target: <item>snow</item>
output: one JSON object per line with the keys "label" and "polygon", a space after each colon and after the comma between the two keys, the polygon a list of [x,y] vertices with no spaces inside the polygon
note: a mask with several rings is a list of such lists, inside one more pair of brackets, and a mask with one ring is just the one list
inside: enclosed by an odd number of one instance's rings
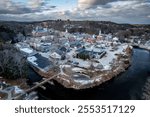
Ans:
{"label": "snow", "polygon": [[89,61],[85,61],[81,59],[75,58],[73,58],[72,61],[75,62],[79,63],[77,66],[84,68],[89,68],[91,66],[91,62]]}
{"label": "snow", "polygon": [[72,75],[75,77],[79,77],[79,75],[75,74],[76,75]]}
{"label": "snow", "polygon": [[150,50],[150,41],[147,41],[144,46],[144,48],[146,48]]}
{"label": "snow", "polygon": [[27,60],[35,65],[38,65],[35,61],[38,59],[34,56],[30,56],[32,57],[28,57]]}
{"label": "snow", "polygon": [[104,67],[105,70],[110,70],[111,68],[110,63],[114,60],[112,59],[117,59],[117,56],[114,54],[123,54],[123,50],[127,48],[128,46],[128,45],[126,44],[118,46],[118,49],[113,51],[109,51],[112,49],[110,47],[105,50],[107,54],[105,54],[107,55],[102,58],[98,60]]}
{"label": "snow", "polygon": [[125,43],[122,47],[124,48],[122,49],[125,49],[129,46],[126,44]]}
{"label": "snow", "polygon": [[65,67],[66,68],[70,68],[72,66],[70,65],[60,65],[64,68]]}
{"label": "snow", "polygon": [[33,49],[29,48],[21,48],[20,50],[28,54],[31,54],[33,51]]}
{"label": "snow", "polygon": [[[95,68],[96,67],[99,65],[101,65],[105,68],[102,69],[106,70],[110,70],[111,68],[111,63],[114,62],[112,61],[117,59],[117,55],[115,54],[124,54],[123,50],[125,50],[128,46],[128,44],[122,44],[118,46],[117,45],[117,49],[113,51],[111,51],[112,49],[112,47],[108,47],[105,49],[103,49],[103,51],[106,51],[106,55],[102,58],[101,59],[97,59],[98,62],[99,60],[99,64],[97,63],[86,60],[78,59],[79,58],[74,58],[70,59],[74,62],[72,63],[79,63],[75,65],[82,68],[90,68],[91,64],[93,64]],[[98,52],[102,51],[102,49],[94,48],[96,47],[92,46],[86,49],[90,51],[92,50],[95,51],[100,51]],[[82,70],[83,69],[76,68],[71,70],[76,71],[77,71],[77,72]]]}
{"label": "snow", "polygon": [[63,68],[66,67],[72,67],[69,65],[61,65],[59,66],[60,70],[60,74],[63,75],[68,76],[68,75],[64,73]]}
{"label": "snow", "polygon": [[148,41],[144,44],[147,46],[150,46],[150,41]]}
{"label": "snow", "polygon": [[71,56],[75,55],[76,51],[75,53],[76,49],[75,48],[73,49],[65,55],[68,55],[66,56],[73,57]]}
{"label": "snow", "polygon": [[114,41],[118,41],[119,39],[116,37],[113,38]]}
{"label": "snow", "polygon": [[105,65],[104,68],[106,70],[111,70],[111,66],[109,65]]}
{"label": "snow", "polygon": [[17,86],[14,86],[15,95],[16,94],[24,93],[24,91]]}
{"label": "snow", "polygon": [[115,57],[114,52],[110,52],[107,48],[106,53],[107,53],[105,58],[105,55],[103,58],[99,59],[99,61],[104,67],[104,69],[106,65],[110,65],[108,64],[113,61],[114,58],[115,60],[116,56]]}
{"label": "snow", "polygon": [[73,70],[71,71],[78,72],[84,71],[84,69],[76,67],[71,69]]}
{"label": "snow", "polygon": [[61,59],[61,56],[55,52],[54,52],[50,55],[52,58]]}
{"label": "snow", "polygon": [[81,80],[77,79],[79,80],[73,80],[77,83],[79,83],[83,85],[91,84],[95,81],[93,80]]}
{"label": "snow", "polygon": [[98,82],[102,80],[102,78],[96,78],[95,81]]}
{"label": "snow", "polygon": [[40,55],[44,57],[49,59],[50,52],[49,54],[49,52],[43,53],[44,52],[39,52]]}
{"label": "snow", "polygon": [[99,53],[103,51],[103,50],[99,48],[95,48],[94,45],[85,49],[88,51],[91,51]]}
{"label": "snow", "polygon": [[45,40],[46,38],[46,36],[43,36],[40,38]]}
{"label": "snow", "polygon": [[60,67],[60,74],[62,75],[66,74],[63,72],[63,66],[62,65],[58,66]]}
{"label": "snow", "polygon": [[18,48],[21,48],[21,45],[17,43],[17,44],[14,45]]}
{"label": "snow", "polygon": [[100,63],[93,63],[93,66],[97,69],[102,69],[103,67],[104,66]]}

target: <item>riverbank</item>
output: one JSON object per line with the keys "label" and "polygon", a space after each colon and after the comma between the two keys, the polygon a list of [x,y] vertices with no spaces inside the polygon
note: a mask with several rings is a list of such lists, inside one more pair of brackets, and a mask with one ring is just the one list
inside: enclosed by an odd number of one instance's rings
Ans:
{"label": "riverbank", "polygon": [[[126,70],[131,64],[131,57],[128,57],[130,58],[119,60],[121,61],[115,61],[114,65],[115,63],[115,66],[110,70],[100,71],[96,71],[91,74],[94,74],[94,77],[90,78],[92,79],[87,81],[88,82],[84,81],[84,80],[78,83],[76,83],[73,79],[72,81],[72,77],[67,77],[66,79],[66,76],[61,76],[63,75],[56,77],[58,78],[55,78],[56,81],[64,86],[64,87],[69,88],[77,89],[78,90],[83,89],[92,88],[101,84],[115,77],[121,73],[126,71]],[[82,83],[83,82],[85,83]]]}
{"label": "riverbank", "polygon": [[135,46],[135,44],[131,45],[135,48],[145,49],[146,50],[150,51],[150,47],[149,46],[141,45],[136,44]]}

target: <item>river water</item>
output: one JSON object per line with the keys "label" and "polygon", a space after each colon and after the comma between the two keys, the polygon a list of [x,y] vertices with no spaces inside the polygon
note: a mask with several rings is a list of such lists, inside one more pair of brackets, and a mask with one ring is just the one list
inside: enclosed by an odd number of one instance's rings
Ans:
{"label": "river water", "polygon": [[[83,90],[79,90],[67,89],[62,86],[56,82],[55,83],[56,86],[48,85],[50,84],[46,84],[44,85],[48,88],[46,90],[40,89],[42,88],[37,89],[39,94],[40,99],[64,99],[72,99],[97,100],[126,100],[137,99],[141,99],[141,98],[143,94],[143,88],[150,77],[150,52],[146,50],[135,48],[133,50],[132,61],[131,65],[127,70],[127,71],[121,74],[115,78],[99,86],[89,89]],[[38,79],[39,81],[40,79],[40,77],[36,74],[32,72],[30,73],[30,77],[31,77],[33,82]]]}

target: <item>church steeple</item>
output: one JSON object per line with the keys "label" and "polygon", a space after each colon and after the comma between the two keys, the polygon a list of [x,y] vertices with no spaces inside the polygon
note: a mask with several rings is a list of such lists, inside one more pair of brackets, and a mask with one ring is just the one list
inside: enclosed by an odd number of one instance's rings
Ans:
{"label": "church steeple", "polygon": [[68,29],[67,28],[65,32],[68,33]]}
{"label": "church steeple", "polygon": [[99,36],[101,36],[101,30],[99,30]]}

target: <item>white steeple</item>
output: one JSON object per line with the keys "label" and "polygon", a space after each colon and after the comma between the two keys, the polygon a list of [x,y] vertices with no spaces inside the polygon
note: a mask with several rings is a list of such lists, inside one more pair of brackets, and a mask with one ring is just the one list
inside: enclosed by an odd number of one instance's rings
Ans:
{"label": "white steeple", "polygon": [[67,28],[65,32],[68,33],[68,29]]}
{"label": "white steeple", "polygon": [[99,30],[99,36],[101,36],[101,30]]}

